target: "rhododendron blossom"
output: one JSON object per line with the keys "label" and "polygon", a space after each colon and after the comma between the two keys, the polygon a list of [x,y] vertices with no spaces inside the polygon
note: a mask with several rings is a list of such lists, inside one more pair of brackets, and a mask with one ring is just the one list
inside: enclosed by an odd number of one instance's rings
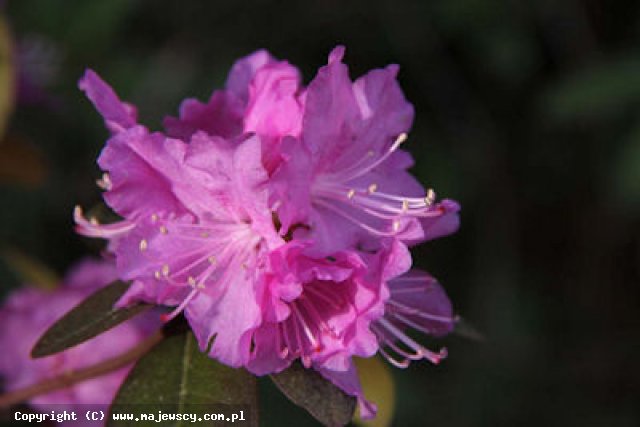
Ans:
{"label": "rhododendron blossom", "polygon": [[[27,287],[13,291],[0,309],[0,347],[4,350],[0,362],[0,371],[6,390],[20,389],[54,377],[93,365],[124,353],[160,327],[156,314],[147,313],[120,325],[99,336],[61,353],[35,360],[30,357],[31,350],[40,336],[58,319],[93,292],[116,279],[115,265],[104,261],[84,260],[71,270],[60,287],[54,290],[43,290]],[[59,410],[61,405],[70,410],[84,404],[110,404],[132,365],[130,365],[99,377],[93,378],[62,389],[33,397],[29,402],[34,408],[42,411]],[[68,422],[68,425],[84,425],[80,422]]]}
{"label": "rhododendron blossom", "polygon": [[423,188],[407,170],[414,164],[410,154],[400,148],[410,130],[414,112],[397,83],[398,65],[372,71],[352,82],[343,61],[344,47],[337,47],[307,87],[302,86],[299,70],[261,50],[234,64],[223,89],[214,91],[207,104],[190,98],[182,103],[178,117],[165,118],[165,132],[152,132],[137,123],[135,108],[119,99],[113,90],[89,69],[79,84],[102,115],[111,135],[97,162],[105,173],[98,183],[105,190],[104,200],[123,219],[108,225],[84,217],[79,207],[74,214],[80,234],[109,239],[109,250],[115,254],[119,275],[133,284],[118,304],[126,305],[140,300],[175,307],[163,320],[167,321],[183,312],[203,348],[212,357],[231,366],[243,366],[258,375],[281,371],[296,360],[317,371],[347,393],[358,397],[363,415],[374,416],[375,406],[363,398],[352,356],[369,357],[379,352],[396,366],[405,367],[409,360],[426,359],[437,364],[446,353],[430,351],[406,334],[407,328],[438,336],[451,331],[454,321],[451,306],[442,288],[426,273],[409,272],[412,263],[408,247],[457,230],[459,205],[451,200],[436,201],[435,191]]}

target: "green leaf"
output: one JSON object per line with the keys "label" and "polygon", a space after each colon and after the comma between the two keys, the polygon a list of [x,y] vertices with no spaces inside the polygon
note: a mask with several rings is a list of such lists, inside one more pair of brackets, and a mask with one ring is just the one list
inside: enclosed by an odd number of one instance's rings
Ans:
{"label": "green leaf", "polygon": [[[168,337],[140,359],[120,389],[110,409],[111,414],[128,413],[157,415],[160,411],[165,414],[196,414],[200,417],[204,414],[224,414],[227,418],[235,414],[240,416],[240,410],[245,421],[241,425],[258,426],[256,378],[242,369],[234,369],[216,362],[200,351],[195,338],[191,331]],[[115,420],[110,416],[107,426],[141,426],[148,425],[157,426],[158,422],[149,420],[142,422]],[[185,426],[194,425],[189,421],[173,420],[162,423],[163,426]]]}
{"label": "green leaf", "polygon": [[31,356],[37,358],[48,356],[60,352],[77,345],[94,337],[139,314],[152,306],[147,304],[139,304],[123,309],[115,309],[114,305],[127,289],[129,285],[123,282],[116,281],[94,293],[65,315],[46,331],[33,348]]}
{"label": "green leaf", "polygon": [[3,14],[0,14],[0,140],[2,140],[5,130],[7,122],[13,108],[15,93],[15,84],[14,69],[12,55],[12,42],[9,29]]}
{"label": "green leaf", "polygon": [[343,426],[350,422],[354,413],[356,404],[356,398],[348,395],[314,370],[305,368],[299,363],[294,363],[287,370],[270,376],[277,386],[291,401],[305,409],[315,418],[326,426]]}

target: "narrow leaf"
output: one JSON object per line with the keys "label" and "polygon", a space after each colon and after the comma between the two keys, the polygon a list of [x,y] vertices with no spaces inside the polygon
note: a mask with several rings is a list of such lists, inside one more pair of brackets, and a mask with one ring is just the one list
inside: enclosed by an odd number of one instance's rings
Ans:
{"label": "narrow leaf", "polygon": [[[200,351],[195,338],[191,331],[169,336],[142,358],[138,362],[120,389],[110,409],[111,414],[129,413],[136,414],[139,422],[115,420],[110,415],[107,427],[133,425],[131,426],[158,425],[156,420],[142,420],[140,415],[145,414],[157,416],[160,412],[164,414],[196,414],[204,422],[204,414],[221,414],[230,419],[235,415],[238,422],[244,420],[241,425],[258,426],[256,378],[242,369],[234,369],[216,362]],[[190,420],[164,420],[162,426],[184,426],[193,425]],[[221,425],[214,423],[200,423],[197,425]]]}
{"label": "narrow leaf", "polygon": [[343,426],[350,422],[355,411],[356,401],[355,397],[349,396],[314,370],[305,368],[299,363],[294,363],[287,370],[270,376],[277,386],[292,402],[305,409],[315,418],[326,426]]}
{"label": "narrow leaf", "polygon": [[77,345],[94,337],[139,314],[152,306],[147,304],[140,304],[122,309],[115,309],[114,305],[127,289],[129,285],[123,282],[116,281],[94,293],[69,312],[48,329],[35,345],[31,354],[33,358],[45,357],[60,352]]}

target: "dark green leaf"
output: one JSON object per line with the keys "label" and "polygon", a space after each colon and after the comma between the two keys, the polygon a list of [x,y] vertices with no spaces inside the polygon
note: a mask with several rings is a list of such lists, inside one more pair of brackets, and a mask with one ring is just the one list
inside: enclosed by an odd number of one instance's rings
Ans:
{"label": "dark green leaf", "polygon": [[[255,377],[242,369],[234,369],[216,362],[200,351],[195,338],[191,331],[170,336],[154,348],[138,362],[120,389],[111,407],[111,413],[157,414],[161,411],[166,414],[196,414],[200,417],[204,414],[220,413],[228,417],[241,412],[246,421],[242,425],[257,426],[257,393]],[[139,422],[127,421],[115,421],[110,418],[107,426],[148,425],[159,425],[154,421]],[[162,423],[163,426],[183,426],[194,425],[188,421],[173,420]]]}
{"label": "dark green leaf", "polygon": [[287,370],[270,376],[277,386],[291,401],[305,409],[319,421],[327,426],[344,426],[352,419],[356,404],[356,398],[346,394],[340,389],[324,378],[313,369],[306,369],[299,363],[294,363]]}
{"label": "dark green leaf", "polygon": [[152,306],[147,304],[139,304],[123,309],[115,309],[114,305],[127,289],[129,285],[123,282],[117,281],[94,293],[69,312],[48,329],[35,345],[32,351],[32,357],[36,358],[48,356],[66,350],[100,334],[137,315]]}

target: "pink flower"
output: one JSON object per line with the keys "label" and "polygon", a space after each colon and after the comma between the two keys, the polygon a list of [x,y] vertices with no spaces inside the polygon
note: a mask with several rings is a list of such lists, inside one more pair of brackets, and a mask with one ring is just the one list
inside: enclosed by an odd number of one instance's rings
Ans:
{"label": "pink flower", "polygon": [[176,307],[165,320],[184,312],[203,350],[210,349],[210,356],[232,366],[244,366],[258,375],[281,371],[298,359],[359,400],[363,415],[374,415],[376,406],[365,401],[351,357],[369,357],[380,351],[393,365],[404,367],[409,360],[425,358],[437,363],[445,354],[429,351],[405,334],[408,327],[434,335],[447,333],[453,325],[451,306],[439,284],[425,273],[408,273],[412,260],[406,247],[454,232],[459,226],[458,203],[446,199],[436,203],[434,191],[425,189],[406,171],[414,163],[410,155],[399,148],[411,126],[414,112],[396,81],[397,65],[372,71],[352,83],[342,59],[345,49],[338,46],[307,88],[302,86],[299,71],[285,61],[277,61],[263,50],[235,62],[224,89],[214,91],[207,104],[191,99],[182,102],[179,118],[165,118],[166,134],[150,131],[136,122],[135,109],[124,102],[94,73],[89,70],[79,84],[104,118],[112,134],[98,161],[105,174],[100,183],[106,203],[123,218],[115,224],[100,224],[75,210],[79,233],[109,239],[109,248],[116,256],[119,275],[133,284],[120,302],[121,306],[139,300]]}
{"label": "pink flower", "polygon": [[[0,374],[3,378],[7,391],[19,389],[68,372],[90,366],[121,354],[137,344],[161,325],[155,314],[142,315],[86,342],[64,352],[40,359],[31,359],[30,352],[37,339],[59,318],[93,292],[116,278],[115,267],[109,262],[85,260],[74,267],[64,280],[63,285],[54,291],[45,291],[32,288],[22,288],[11,293],[0,310],[0,346],[3,350],[3,356],[0,360]],[[109,404],[132,366],[128,366],[100,377],[81,382],[72,386],[35,397],[29,402],[34,408],[44,411],[50,410],[49,404],[62,404],[73,410],[74,405],[91,404]]]}
{"label": "pink flower", "polygon": [[370,72],[354,82],[349,79],[347,67],[341,62],[345,48],[339,47],[330,52],[328,65],[321,68],[307,89],[301,137],[301,141],[285,143],[282,150],[284,162],[274,175],[275,200],[279,203],[278,214],[283,224],[284,231],[297,224],[305,224],[307,228],[296,228],[296,236],[313,240],[312,254],[321,256],[350,247],[358,246],[375,249],[382,238],[392,237],[413,244],[457,229],[459,205],[449,200],[436,204],[434,191],[427,191],[405,170],[414,164],[411,156],[398,148],[406,139],[413,117],[413,107],[405,99],[396,81],[398,67],[394,65]]}

